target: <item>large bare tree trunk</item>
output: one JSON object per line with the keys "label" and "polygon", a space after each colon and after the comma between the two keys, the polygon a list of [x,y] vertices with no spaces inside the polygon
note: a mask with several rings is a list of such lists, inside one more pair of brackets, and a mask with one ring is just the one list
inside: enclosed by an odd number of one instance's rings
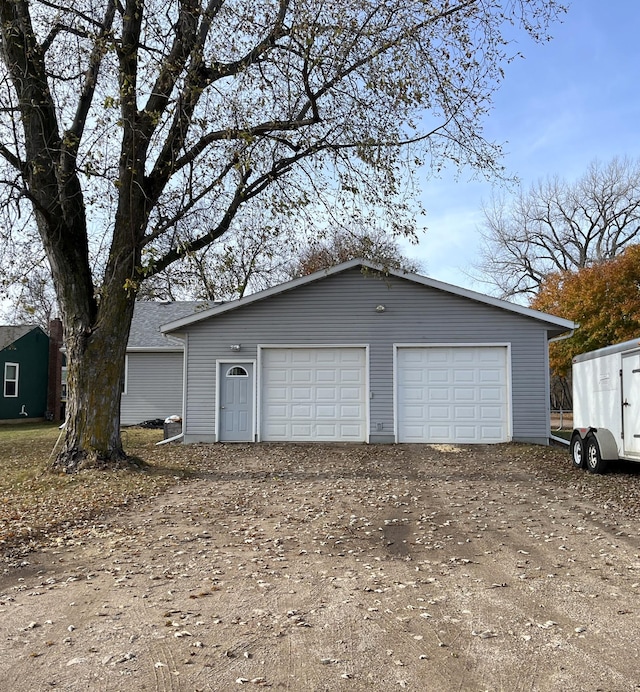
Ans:
{"label": "large bare tree trunk", "polygon": [[[100,312],[96,327],[89,334],[76,330],[68,336],[66,341],[68,361],[67,382],[70,394],[67,407],[64,445],[53,465],[56,469],[72,473],[87,467],[116,468],[128,463],[121,441],[120,430],[120,405],[124,374],[125,355],[134,300],[130,298],[118,309],[111,308]],[[66,319],[67,324],[74,319]]]}

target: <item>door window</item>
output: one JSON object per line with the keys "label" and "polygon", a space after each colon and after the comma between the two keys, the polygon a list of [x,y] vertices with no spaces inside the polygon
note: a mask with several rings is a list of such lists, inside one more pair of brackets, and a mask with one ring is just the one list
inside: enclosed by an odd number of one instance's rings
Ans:
{"label": "door window", "polygon": [[227,372],[227,377],[248,377],[248,373],[246,369],[240,366],[235,366],[230,368]]}

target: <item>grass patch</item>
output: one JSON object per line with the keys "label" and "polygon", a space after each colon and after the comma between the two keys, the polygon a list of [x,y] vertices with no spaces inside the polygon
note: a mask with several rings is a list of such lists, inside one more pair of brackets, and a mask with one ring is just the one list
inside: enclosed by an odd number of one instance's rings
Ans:
{"label": "grass patch", "polygon": [[74,475],[52,472],[51,465],[54,449],[61,432],[55,424],[0,425],[0,552],[19,544],[27,546],[35,541],[39,542],[56,533],[110,510],[156,494],[180,480],[191,476],[197,471],[182,446],[169,445],[156,447],[155,443],[162,439],[162,431],[139,428],[127,428],[122,431],[123,444],[127,453],[143,461],[143,467],[114,471],[86,470]]}

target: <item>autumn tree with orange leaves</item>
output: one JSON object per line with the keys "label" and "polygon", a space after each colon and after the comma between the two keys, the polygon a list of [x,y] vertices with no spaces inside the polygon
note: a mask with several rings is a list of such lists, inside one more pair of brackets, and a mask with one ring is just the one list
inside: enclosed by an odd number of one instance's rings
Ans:
{"label": "autumn tree with orange leaves", "polygon": [[572,360],[575,355],[640,336],[640,245],[629,246],[621,255],[609,260],[595,264],[575,272],[561,272],[550,274],[542,284],[539,292],[531,303],[531,307],[576,321],[580,326],[572,337],[550,345],[550,363],[553,375],[565,378],[570,373]]}

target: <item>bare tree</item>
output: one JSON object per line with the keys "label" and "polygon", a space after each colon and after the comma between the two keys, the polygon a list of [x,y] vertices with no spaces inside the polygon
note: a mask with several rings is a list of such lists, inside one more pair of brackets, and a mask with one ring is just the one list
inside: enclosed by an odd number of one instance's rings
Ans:
{"label": "bare tree", "polygon": [[485,281],[497,287],[503,296],[535,295],[544,279],[552,272],[575,270],[618,256],[628,245],[640,242],[640,161],[614,158],[608,165],[592,162],[584,176],[572,183],[556,178],[537,183],[526,190],[520,190],[512,200],[496,199],[485,210],[484,247],[479,268]]}
{"label": "bare tree", "polygon": [[233,300],[274,285],[288,278],[287,268],[291,261],[292,254],[301,242],[300,233],[288,219],[275,219],[264,209],[257,209],[245,222],[244,227],[231,230],[221,238],[197,253],[192,253],[185,257],[182,262],[173,264],[142,282],[138,295],[139,299]]}
{"label": "bare tree", "polygon": [[23,273],[21,277],[10,284],[5,293],[4,306],[2,313],[4,319],[13,324],[38,324],[44,331],[48,331],[50,321],[57,313],[57,305],[55,295],[47,267],[42,264],[38,264],[27,273]]}
{"label": "bare tree", "polygon": [[407,176],[423,159],[436,168],[451,160],[491,173],[498,172],[499,147],[482,138],[482,122],[510,54],[514,23],[536,40],[545,40],[547,26],[565,9],[555,0],[461,0],[408,1],[352,0],[328,3],[317,0],[119,0],[0,0],[0,149],[4,210],[31,210],[33,223],[24,231],[40,239],[49,263],[65,329],[69,393],[65,440],[55,466],[71,472],[90,462],[114,466],[126,460],[120,437],[119,414],[125,351],[136,296],[142,281],[207,246],[231,229],[243,227],[245,210],[258,203],[282,214],[316,212],[323,201],[349,198],[386,214],[390,227],[406,213],[404,193]]}

